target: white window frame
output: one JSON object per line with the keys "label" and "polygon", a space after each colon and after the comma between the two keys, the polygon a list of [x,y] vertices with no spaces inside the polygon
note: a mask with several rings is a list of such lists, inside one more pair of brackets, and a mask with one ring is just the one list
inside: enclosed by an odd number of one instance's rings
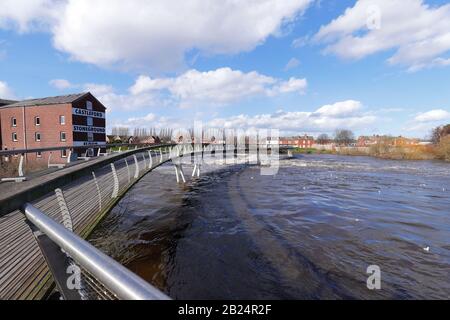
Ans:
{"label": "white window frame", "polygon": [[[67,138],[66,133],[67,132],[61,131],[60,134],[60,140],[61,142],[65,142]],[[64,134],[64,139],[63,137]]]}
{"label": "white window frame", "polygon": [[[42,138],[41,133],[39,132],[35,132],[35,140],[36,142],[40,142]],[[38,137],[39,134],[39,139]]]}
{"label": "white window frame", "polygon": [[86,101],[86,106],[87,110],[92,110],[93,109],[93,105],[91,101]]}
{"label": "white window frame", "polygon": [[40,126],[40,117],[39,116],[35,116],[34,121],[35,119],[34,123],[35,121],[35,126]]}
{"label": "white window frame", "polygon": [[12,140],[13,142],[17,142],[18,140],[18,136],[16,132],[12,132]]}
{"label": "white window frame", "polygon": [[88,132],[87,135],[88,142],[93,142],[94,140],[94,134],[92,132]]}
{"label": "white window frame", "polygon": [[65,149],[61,150],[61,158],[67,158],[67,151],[68,150]]}
{"label": "white window frame", "polygon": [[87,117],[87,126],[93,126],[93,117]]}
{"label": "white window frame", "polygon": [[65,125],[66,124],[65,119],[65,115],[61,115],[59,116],[60,124],[61,125]]}
{"label": "white window frame", "polygon": [[42,152],[36,152],[36,157],[38,158],[42,158]]}
{"label": "white window frame", "polygon": [[11,117],[11,127],[17,127],[17,121],[16,117]]}

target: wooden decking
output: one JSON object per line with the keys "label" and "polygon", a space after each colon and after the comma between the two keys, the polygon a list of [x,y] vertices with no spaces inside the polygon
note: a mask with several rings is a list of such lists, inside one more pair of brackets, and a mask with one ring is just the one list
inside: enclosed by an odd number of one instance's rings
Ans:
{"label": "wooden decking", "polygon": [[[0,299],[44,299],[53,286],[53,280],[48,268],[32,232],[23,215],[18,209],[8,214],[0,217]],[[72,218],[75,233],[86,238],[99,222],[109,211],[126,191],[143,176],[156,167],[160,165],[159,157],[153,156],[153,167],[148,169],[149,159],[147,151],[137,154],[139,171],[139,177],[134,179],[135,163],[133,156],[129,156],[124,159],[120,159],[115,162],[119,183],[119,196],[112,199],[114,181],[110,164],[103,163],[102,167],[92,169],[95,173],[97,185],[91,173],[73,181],[61,188]],[[62,222],[62,218],[58,202],[54,192],[50,192],[37,200],[31,202],[34,206],[50,216],[57,221]],[[147,160],[142,159],[144,154]],[[128,166],[124,163],[126,158]],[[164,157],[164,162],[169,160]]]}

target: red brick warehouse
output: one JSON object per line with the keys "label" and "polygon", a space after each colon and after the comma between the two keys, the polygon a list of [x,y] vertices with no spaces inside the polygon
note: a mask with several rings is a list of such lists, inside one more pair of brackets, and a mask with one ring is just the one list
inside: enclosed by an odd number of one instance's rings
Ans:
{"label": "red brick warehouse", "polygon": [[[73,152],[74,156],[83,154],[94,155],[94,149],[81,148],[85,146],[96,145],[101,146],[106,144],[106,107],[89,92],[85,93],[20,101],[20,102],[1,100],[0,111],[1,149],[6,150],[43,148],[63,146],[74,147]],[[26,153],[26,161],[44,165],[47,163],[50,152]],[[65,163],[69,154],[69,149],[58,151],[52,151],[51,163]]]}

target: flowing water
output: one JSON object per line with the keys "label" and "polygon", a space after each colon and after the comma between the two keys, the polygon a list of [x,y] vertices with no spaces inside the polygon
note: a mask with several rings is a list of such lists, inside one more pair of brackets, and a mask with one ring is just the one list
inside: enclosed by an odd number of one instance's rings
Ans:
{"label": "flowing water", "polygon": [[[146,176],[132,188],[95,231],[90,240],[93,244],[123,263],[129,268],[176,299],[437,299],[450,298],[450,164],[430,161],[392,161],[361,157],[348,157],[325,155],[300,155],[292,159],[281,160],[278,175],[261,177],[259,167],[247,165],[221,166],[212,164],[199,179],[189,180],[186,185],[176,185],[173,167],[169,165],[162,166]],[[381,290],[369,290],[366,285],[367,269],[371,265],[378,265],[381,271]]]}

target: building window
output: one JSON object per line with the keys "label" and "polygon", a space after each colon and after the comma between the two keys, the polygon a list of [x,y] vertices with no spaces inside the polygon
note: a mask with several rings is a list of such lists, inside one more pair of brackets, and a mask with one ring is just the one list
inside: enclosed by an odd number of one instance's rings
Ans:
{"label": "building window", "polygon": [[61,157],[63,158],[67,158],[67,150],[65,149],[63,150],[61,150]]}
{"label": "building window", "polygon": [[42,158],[42,152],[37,152],[36,155],[37,158]]}
{"label": "building window", "polygon": [[89,126],[93,126],[93,118],[91,117],[87,117],[87,125]]}
{"label": "building window", "polygon": [[86,104],[87,110],[92,110],[92,102],[91,101],[87,101]]}
{"label": "building window", "polygon": [[36,116],[35,119],[35,124],[36,126],[40,126],[40,117]]}
{"label": "building window", "polygon": [[41,141],[41,134],[38,132],[36,132],[35,135],[35,141]]}
{"label": "building window", "polygon": [[88,132],[88,140],[89,142],[93,142],[94,140],[94,136],[92,132]]}
{"label": "building window", "polygon": [[64,132],[60,132],[60,141],[65,142],[66,140],[66,133]]}
{"label": "building window", "polygon": [[18,137],[16,132],[13,132],[12,135],[12,141],[18,141]]}
{"label": "building window", "polygon": [[59,119],[60,117],[60,123],[61,125],[65,125],[65,116],[64,115],[60,115]]}
{"label": "building window", "polygon": [[17,119],[14,117],[12,117],[11,120],[11,125],[12,127],[16,127],[17,125]]}

